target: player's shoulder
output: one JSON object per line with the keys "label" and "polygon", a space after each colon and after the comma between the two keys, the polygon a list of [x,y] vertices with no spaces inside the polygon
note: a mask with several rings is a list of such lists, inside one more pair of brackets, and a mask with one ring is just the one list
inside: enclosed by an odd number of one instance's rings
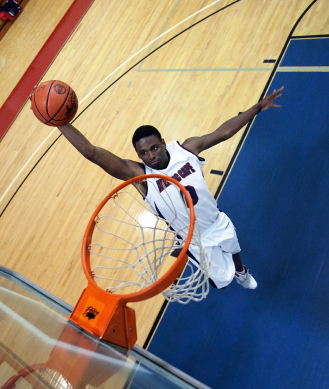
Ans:
{"label": "player's shoulder", "polygon": [[172,147],[173,152],[180,152],[191,157],[193,157],[200,161],[204,161],[204,158],[198,156],[194,151],[190,149],[189,145],[184,142],[181,145],[179,141],[175,141],[168,143],[168,145],[172,143],[171,149]]}
{"label": "player's shoulder", "polygon": [[183,147],[180,143],[180,142],[176,140],[177,141],[172,141],[168,143],[167,143],[166,147],[168,148],[166,149],[174,149],[180,151],[189,151]]}

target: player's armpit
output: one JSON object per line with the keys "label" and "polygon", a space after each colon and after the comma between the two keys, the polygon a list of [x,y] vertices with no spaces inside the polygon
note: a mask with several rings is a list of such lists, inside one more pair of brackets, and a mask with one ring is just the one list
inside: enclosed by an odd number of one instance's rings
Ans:
{"label": "player's armpit", "polygon": [[184,148],[192,152],[197,155],[202,151],[203,151],[204,143],[204,137],[192,137],[185,140],[182,145]]}

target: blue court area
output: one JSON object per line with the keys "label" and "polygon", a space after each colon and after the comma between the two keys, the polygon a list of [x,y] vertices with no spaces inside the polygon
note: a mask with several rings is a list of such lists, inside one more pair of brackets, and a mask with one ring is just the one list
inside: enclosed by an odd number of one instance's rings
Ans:
{"label": "blue court area", "polygon": [[280,65],[283,66],[329,66],[328,60],[329,52],[329,39],[324,37],[324,38],[297,39],[290,41],[289,48]]}
{"label": "blue court area", "polygon": [[[178,304],[170,304],[148,349],[165,360],[213,388],[329,388],[329,243],[329,73],[299,72],[277,72],[269,91],[285,86],[284,94],[280,101],[282,108],[259,114],[253,125],[218,201],[219,207],[229,215],[236,227],[242,250],[241,257],[258,282],[258,287],[255,291],[242,289],[235,281],[224,290],[211,289],[207,299],[199,303],[193,302],[185,306]],[[281,66],[329,66],[329,60],[328,39],[291,41]],[[314,47],[321,51],[321,63],[310,62]]]}

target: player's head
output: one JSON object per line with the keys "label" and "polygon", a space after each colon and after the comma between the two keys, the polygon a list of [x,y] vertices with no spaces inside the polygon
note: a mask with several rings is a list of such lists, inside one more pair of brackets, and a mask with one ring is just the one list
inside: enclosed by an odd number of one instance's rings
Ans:
{"label": "player's head", "polygon": [[136,130],[132,138],[132,142],[135,149],[136,149],[136,143],[141,139],[150,136],[154,135],[155,136],[161,141],[162,139],[162,137],[159,131],[154,127],[150,125],[143,125],[136,129]]}
{"label": "player's head", "polygon": [[164,169],[167,165],[169,160],[168,155],[166,151],[166,146],[165,142],[162,138],[160,133],[155,127],[148,125],[143,125],[136,130],[133,136],[132,141],[134,147],[138,155],[146,165],[154,169]]}

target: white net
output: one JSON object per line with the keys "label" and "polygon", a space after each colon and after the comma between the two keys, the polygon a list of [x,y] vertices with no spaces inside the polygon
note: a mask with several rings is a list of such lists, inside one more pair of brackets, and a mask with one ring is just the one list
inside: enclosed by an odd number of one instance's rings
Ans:
{"label": "white net", "polygon": [[[90,263],[94,280],[98,286],[111,293],[129,294],[139,291],[147,287],[159,279],[175,262],[177,254],[183,246],[189,230],[190,216],[186,200],[176,185],[171,184],[170,190],[166,190],[161,193],[161,200],[156,204],[151,204],[141,196],[142,192],[131,184],[117,192],[105,205],[98,214],[94,231],[89,249],[90,253]],[[189,249],[194,258],[193,265],[190,259],[182,276],[163,292],[163,296],[169,301],[177,301],[184,304],[192,300],[198,301],[206,297],[209,290],[210,262],[204,249],[201,244],[201,237],[197,221]],[[156,189],[154,182],[148,180],[148,190]],[[195,258],[199,263],[195,267]]]}

